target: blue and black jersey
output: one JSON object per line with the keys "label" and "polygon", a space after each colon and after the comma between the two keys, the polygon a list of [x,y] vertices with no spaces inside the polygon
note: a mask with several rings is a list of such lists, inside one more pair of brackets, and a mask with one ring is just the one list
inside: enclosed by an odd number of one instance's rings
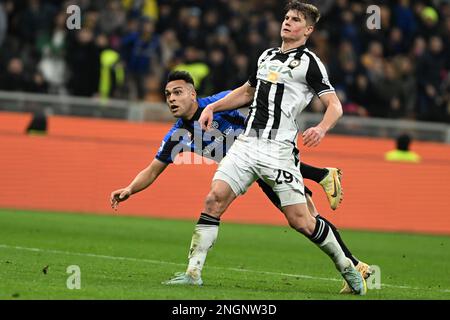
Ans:
{"label": "blue and black jersey", "polygon": [[225,155],[237,136],[244,131],[245,117],[238,110],[226,111],[214,113],[212,125],[213,130],[209,132],[202,131],[198,120],[204,108],[208,105],[226,96],[230,91],[226,91],[207,97],[197,99],[199,108],[190,121],[179,119],[169,131],[164,138],[160,148],[156,156],[157,159],[168,164],[173,163],[175,156],[180,153],[186,151],[194,152],[200,155],[219,162]]}

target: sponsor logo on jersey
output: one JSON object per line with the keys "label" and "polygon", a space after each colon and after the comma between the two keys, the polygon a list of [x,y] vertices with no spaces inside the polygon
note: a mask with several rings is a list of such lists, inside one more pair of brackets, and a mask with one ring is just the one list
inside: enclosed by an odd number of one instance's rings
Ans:
{"label": "sponsor logo on jersey", "polygon": [[287,66],[283,65],[275,65],[268,63],[263,63],[259,66],[258,71],[261,72],[265,71],[269,73],[277,73],[281,75],[286,75],[293,79],[293,76],[291,70],[292,69]]}
{"label": "sponsor logo on jersey", "polygon": [[268,81],[273,83],[277,83],[279,77],[279,73],[271,71],[268,75],[267,78]]}

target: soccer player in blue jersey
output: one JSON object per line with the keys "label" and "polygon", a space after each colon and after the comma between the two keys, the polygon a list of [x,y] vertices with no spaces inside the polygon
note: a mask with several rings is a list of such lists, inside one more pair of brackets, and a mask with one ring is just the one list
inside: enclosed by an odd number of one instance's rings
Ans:
{"label": "soccer player in blue jersey", "polygon": [[[208,105],[226,96],[230,91],[221,92],[215,95],[203,98],[197,98],[193,80],[189,73],[182,71],[175,71],[169,74],[165,91],[166,101],[172,113],[178,120],[165,136],[155,158],[150,165],[139,173],[128,187],[116,190],[111,193],[111,206],[116,209],[118,204],[128,199],[131,195],[141,191],[150,186],[156,179],[174,160],[175,156],[184,151],[191,151],[210,159],[220,162],[237,136],[244,129],[245,117],[237,110],[219,112],[214,114],[213,126],[216,130],[212,133],[201,130],[197,121],[203,109]],[[320,183],[326,192],[332,209],[336,209],[342,198],[342,191],[340,181],[340,170],[333,168],[318,168],[301,163],[301,172],[304,177]],[[357,260],[350,252],[343,242],[336,228],[328,221],[319,215],[311,199],[312,194],[309,189],[305,188],[308,204],[312,213],[331,228],[347,257],[356,265],[369,267],[364,263]],[[280,209],[280,202],[277,196],[263,180],[259,179],[258,184],[272,202]],[[346,292],[352,292],[346,285],[342,291]],[[201,218],[203,223],[209,218],[205,216]]]}

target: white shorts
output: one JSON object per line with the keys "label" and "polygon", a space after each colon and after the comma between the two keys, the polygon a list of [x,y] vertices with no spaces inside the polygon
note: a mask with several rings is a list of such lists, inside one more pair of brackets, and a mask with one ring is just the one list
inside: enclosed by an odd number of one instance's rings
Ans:
{"label": "white shorts", "polygon": [[258,179],[261,179],[268,184],[277,195],[280,200],[281,207],[301,203],[306,203],[303,179],[300,173],[300,162],[295,160],[294,147],[292,144],[266,139],[261,139],[240,135],[236,140],[220,163],[212,180],[222,180],[229,184],[234,193],[238,196],[245,193],[250,185]]}

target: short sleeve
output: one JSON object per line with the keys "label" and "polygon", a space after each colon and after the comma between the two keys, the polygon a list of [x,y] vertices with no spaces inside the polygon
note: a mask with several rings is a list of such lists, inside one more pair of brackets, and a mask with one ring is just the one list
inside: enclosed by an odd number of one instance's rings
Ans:
{"label": "short sleeve", "polygon": [[253,65],[253,67],[250,74],[248,81],[248,82],[250,85],[250,86],[255,88],[257,84],[257,77],[256,79],[257,71],[257,65]]}
{"label": "short sleeve", "polygon": [[257,85],[257,75],[258,67],[259,65],[268,54],[269,53],[274,50],[276,49],[272,48],[264,51],[259,57],[256,63],[251,67],[250,74],[248,81],[248,82],[250,85],[250,86],[255,88]]}
{"label": "short sleeve", "polygon": [[203,108],[204,107],[217,101],[223,98],[231,92],[231,90],[226,90],[228,91],[223,91],[218,93],[211,96],[203,97],[198,99],[199,106]]}
{"label": "short sleeve", "polygon": [[180,129],[179,122],[177,122],[169,131],[162,140],[161,145],[155,157],[157,159],[167,164],[173,163],[175,155],[173,155],[173,151],[175,147],[179,144],[179,141],[176,141],[172,138],[177,130]]}
{"label": "short sleeve", "polygon": [[330,92],[334,92],[334,89],[330,82],[326,69],[322,62],[314,54],[307,53],[309,60],[309,64],[308,69],[306,73],[306,81],[319,97],[324,94]]}

